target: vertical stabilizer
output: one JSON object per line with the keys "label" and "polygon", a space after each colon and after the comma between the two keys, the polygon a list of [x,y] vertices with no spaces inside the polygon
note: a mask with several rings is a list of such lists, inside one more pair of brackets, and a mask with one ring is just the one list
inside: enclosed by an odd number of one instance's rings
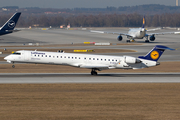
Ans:
{"label": "vertical stabilizer", "polygon": [[1,26],[1,30],[5,30],[3,31],[8,30],[13,30],[14,29],[21,14],[21,12],[19,12],[15,13],[2,27]]}
{"label": "vertical stabilizer", "polygon": [[143,18],[143,23],[142,28],[145,28],[145,15]]}
{"label": "vertical stabilizer", "polygon": [[147,55],[143,56],[139,56],[138,58],[143,59],[154,61],[158,61],[161,56],[166,49],[169,50],[176,50],[165,46],[160,45],[156,45]]}

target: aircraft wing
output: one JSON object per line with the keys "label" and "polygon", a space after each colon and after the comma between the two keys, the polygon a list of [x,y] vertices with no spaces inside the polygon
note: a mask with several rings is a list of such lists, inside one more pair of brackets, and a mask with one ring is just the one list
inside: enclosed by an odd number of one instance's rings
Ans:
{"label": "aircraft wing", "polygon": [[159,35],[172,34],[180,34],[180,32],[166,32],[162,33],[152,33],[146,34],[146,36]]}
{"label": "aircraft wing", "polygon": [[126,33],[113,32],[103,31],[97,31],[91,30],[90,32],[98,33],[107,34],[114,34],[121,35],[130,36],[130,37],[132,36]]}
{"label": "aircraft wing", "polygon": [[108,65],[98,64],[97,65],[95,64],[91,65],[93,64],[82,64],[78,66],[81,68],[94,69],[92,68],[100,70],[108,69],[111,69],[116,68]]}
{"label": "aircraft wing", "polygon": [[156,28],[152,29],[148,29],[145,31],[152,31],[161,30],[163,28]]}

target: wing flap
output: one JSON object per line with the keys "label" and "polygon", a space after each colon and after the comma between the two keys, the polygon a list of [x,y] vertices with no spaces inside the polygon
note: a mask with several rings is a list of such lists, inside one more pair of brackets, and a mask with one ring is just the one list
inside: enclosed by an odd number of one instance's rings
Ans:
{"label": "wing flap", "polygon": [[88,69],[96,68],[99,69],[97,68],[102,68],[109,69],[109,66],[107,65],[92,65],[88,64],[87,64],[80,65],[80,68],[90,68]]}
{"label": "wing flap", "polygon": [[81,64],[77,65],[76,63],[76,67],[84,68],[91,69],[96,69],[101,70],[108,69],[112,69],[116,67],[108,66],[110,65],[96,64],[91,65],[93,64]]}

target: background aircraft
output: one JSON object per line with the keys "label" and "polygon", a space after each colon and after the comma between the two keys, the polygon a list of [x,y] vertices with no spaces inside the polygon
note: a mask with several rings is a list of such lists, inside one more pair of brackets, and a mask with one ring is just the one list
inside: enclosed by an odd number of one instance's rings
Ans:
{"label": "background aircraft", "polygon": [[[162,54],[166,49],[173,50],[175,50],[165,46],[157,45],[145,56],[141,56],[137,58],[129,56],[114,56],[100,55],[80,54],[71,53],[55,52],[36,51],[32,51],[22,50],[12,53],[14,54],[9,55],[4,58],[7,62],[12,63],[28,63],[45,64],[68,65],[76,67],[83,68],[92,69],[91,74],[92,75],[97,75],[97,70],[100,71],[106,69],[139,69],[159,65],[158,60]],[[14,67],[14,66],[15,65],[11,66]]]}
{"label": "background aircraft", "polygon": [[0,28],[0,35],[3,35],[11,33],[15,31],[16,31],[18,30],[14,30],[14,29],[21,14],[21,12],[19,12],[15,13],[4,25]]}
{"label": "background aircraft", "polygon": [[[128,31],[128,33],[111,32],[105,31],[97,31],[91,30],[91,32],[102,33],[112,34],[116,34],[120,35],[116,38],[120,41],[122,41],[123,38],[122,35],[127,36],[128,39],[130,39],[126,41],[129,42],[130,42],[131,39],[134,43],[135,38],[136,39],[143,39],[144,37],[146,38],[145,42],[149,42],[150,39],[150,41],[155,41],[155,35],[159,35],[170,34],[180,34],[180,32],[173,32],[157,33],[152,33],[148,34],[145,32],[150,31],[154,31],[160,29],[160,28],[146,30],[148,29],[144,28],[145,26],[145,16],[143,19],[143,24],[141,28],[133,28]],[[148,36],[149,37],[149,41],[148,38]]]}

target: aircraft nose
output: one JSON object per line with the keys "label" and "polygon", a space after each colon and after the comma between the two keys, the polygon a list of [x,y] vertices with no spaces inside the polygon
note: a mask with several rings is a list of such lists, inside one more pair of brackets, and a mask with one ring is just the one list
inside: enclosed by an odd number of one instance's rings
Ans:
{"label": "aircraft nose", "polygon": [[4,58],[7,62],[11,63],[11,56],[7,56]]}
{"label": "aircraft nose", "polygon": [[8,56],[7,56],[3,59],[8,60]]}
{"label": "aircraft nose", "polygon": [[8,61],[8,59],[9,61],[11,57],[10,56],[6,56],[4,59]]}

